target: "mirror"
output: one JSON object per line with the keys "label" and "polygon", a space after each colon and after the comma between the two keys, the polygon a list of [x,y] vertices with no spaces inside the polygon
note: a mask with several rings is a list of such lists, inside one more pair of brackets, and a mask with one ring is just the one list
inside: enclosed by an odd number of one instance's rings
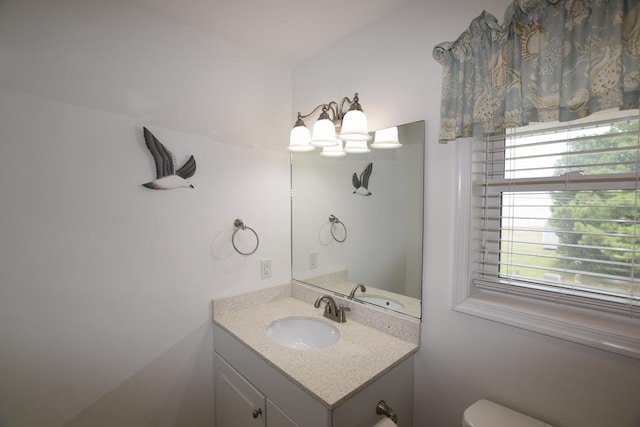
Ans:
{"label": "mirror", "polygon": [[[366,286],[366,292],[356,289],[355,299],[419,318],[421,313],[424,170],[424,145],[425,125],[424,120],[398,126],[398,139],[404,145],[395,149],[371,149],[370,153],[352,154],[337,158],[321,157],[318,150],[308,153],[291,153],[292,262],[292,278],[346,296],[359,284]],[[356,190],[356,185],[368,180],[367,184]]]}

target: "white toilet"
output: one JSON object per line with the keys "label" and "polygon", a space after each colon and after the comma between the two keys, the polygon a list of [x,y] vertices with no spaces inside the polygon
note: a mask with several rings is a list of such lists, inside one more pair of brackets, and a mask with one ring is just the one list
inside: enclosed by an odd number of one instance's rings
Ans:
{"label": "white toilet", "polygon": [[463,427],[554,427],[549,424],[543,422],[513,410],[483,399],[476,402],[465,410],[463,417]]}

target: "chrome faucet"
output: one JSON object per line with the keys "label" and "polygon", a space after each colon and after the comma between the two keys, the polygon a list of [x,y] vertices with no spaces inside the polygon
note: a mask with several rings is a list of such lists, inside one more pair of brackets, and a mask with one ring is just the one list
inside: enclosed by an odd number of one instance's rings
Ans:
{"label": "chrome faucet", "polygon": [[334,321],[341,323],[345,323],[346,319],[345,312],[350,311],[350,307],[345,307],[341,304],[337,305],[335,301],[330,295],[324,295],[317,298],[314,304],[314,307],[319,308],[322,301],[325,299],[326,303],[323,316]]}
{"label": "chrome faucet", "polygon": [[348,299],[352,300],[354,298],[355,292],[360,288],[364,294],[365,291],[366,293],[366,287],[362,284],[356,284],[358,285],[354,286],[349,295]]}

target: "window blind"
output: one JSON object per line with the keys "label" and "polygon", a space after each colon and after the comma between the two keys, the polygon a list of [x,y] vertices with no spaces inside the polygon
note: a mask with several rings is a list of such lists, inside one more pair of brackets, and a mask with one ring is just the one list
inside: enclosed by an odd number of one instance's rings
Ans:
{"label": "window blind", "polygon": [[544,124],[511,129],[507,134],[486,137],[474,146],[472,167],[473,181],[472,248],[473,284],[478,287],[571,303],[593,305],[607,310],[624,311],[636,316],[640,311],[640,137],[637,109],[584,119],[579,122]]}

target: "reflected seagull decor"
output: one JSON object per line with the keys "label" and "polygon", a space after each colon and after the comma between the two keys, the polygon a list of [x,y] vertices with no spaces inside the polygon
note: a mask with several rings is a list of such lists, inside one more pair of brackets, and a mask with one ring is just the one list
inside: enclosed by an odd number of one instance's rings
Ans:
{"label": "reflected seagull decor", "polygon": [[147,147],[153,156],[156,168],[156,179],[152,181],[142,184],[145,188],[167,190],[182,187],[195,188],[187,179],[194,175],[196,170],[196,163],[192,154],[183,166],[176,170],[176,160],[174,155],[145,127],[143,129],[145,142]]}
{"label": "reflected seagull decor", "polygon": [[369,179],[372,172],[372,168],[373,164],[369,163],[360,175],[359,178],[355,172],[352,177],[352,182],[354,189],[353,194],[358,194],[364,196],[370,196],[372,193],[368,189]]}

